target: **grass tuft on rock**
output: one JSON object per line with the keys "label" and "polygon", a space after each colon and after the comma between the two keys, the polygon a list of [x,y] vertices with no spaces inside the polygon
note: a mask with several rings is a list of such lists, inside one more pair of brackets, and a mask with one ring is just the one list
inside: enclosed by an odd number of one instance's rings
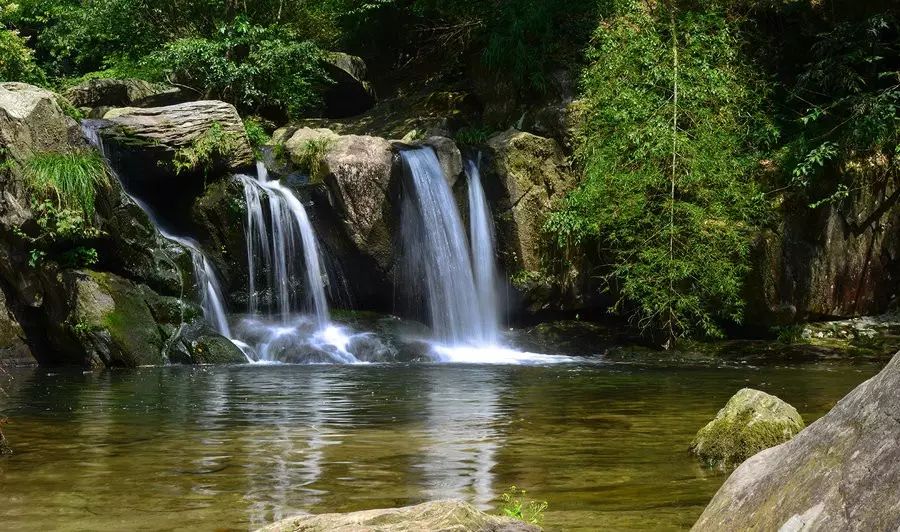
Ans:
{"label": "grass tuft on rock", "polygon": [[95,212],[95,202],[98,188],[105,188],[110,186],[109,176],[100,153],[90,150],[68,153],[58,153],[48,152],[35,154],[26,162],[24,170],[25,183],[31,193],[39,197],[55,202],[57,208],[79,212],[86,220],[90,220]]}
{"label": "grass tuft on rock", "polygon": [[312,178],[319,176],[326,171],[324,159],[332,145],[333,139],[326,137],[321,137],[307,141],[300,152],[295,158],[295,162],[300,170],[307,173]]}

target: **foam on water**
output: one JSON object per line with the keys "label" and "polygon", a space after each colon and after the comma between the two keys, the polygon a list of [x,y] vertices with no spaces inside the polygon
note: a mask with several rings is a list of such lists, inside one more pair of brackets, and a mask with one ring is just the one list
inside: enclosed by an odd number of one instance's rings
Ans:
{"label": "foam on water", "polygon": [[505,365],[539,365],[572,363],[583,362],[583,360],[573,357],[557,355],[549,355],[519,351],[501,346],[448,346],[434,343],[431,347],[433,357],[436,362],[443,363]]}

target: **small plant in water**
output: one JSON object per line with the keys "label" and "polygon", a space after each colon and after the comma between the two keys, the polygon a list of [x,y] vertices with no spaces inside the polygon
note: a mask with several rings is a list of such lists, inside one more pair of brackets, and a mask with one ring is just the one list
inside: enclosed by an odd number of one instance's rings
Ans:
{"label": "small plant in water", "polygon": [[504,515],[510,517],[532,524],[539,525],[543,520],[544,516],[544,512],[549,506],[548,502],[532,500],[526,497],[527,493],[525,489],[519,489],[517,486],[513,485],[502,494],[500,498],[501,502],[500,512]]}

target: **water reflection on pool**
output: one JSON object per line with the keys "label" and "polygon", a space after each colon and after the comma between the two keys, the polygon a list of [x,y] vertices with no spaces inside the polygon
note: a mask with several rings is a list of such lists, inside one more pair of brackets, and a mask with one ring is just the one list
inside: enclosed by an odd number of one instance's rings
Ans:
{"label": "water reflection on pool", "polygon": [[550,504],[545,524],[548,530],[684,529],[691,525],[725,477],[721,472],[703,469],[685,452],[692,435],[739,389],[748,385],[773,393],[794,404],[808,422],[826,412],[840,397],[879,369],[877,364],[777,367],[671,368],[593,363],[545,366],[412,365],[329,366],[255,366],[212,368],[174,367],[88,373],[45,370],[17,371],[0,401],[0,412],[12,420],[5,430],[16,455],[0,459],[1,521],[7,530],[247,530],[302,511],[346,511],[411,504],[456,496],[492,511],[498,496],[513,483]]}

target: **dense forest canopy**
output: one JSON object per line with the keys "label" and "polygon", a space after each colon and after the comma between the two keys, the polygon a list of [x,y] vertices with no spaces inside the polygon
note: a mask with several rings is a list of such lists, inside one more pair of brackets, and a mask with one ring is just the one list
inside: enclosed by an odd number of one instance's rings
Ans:
{"label": "dense forest canopy", "polygon": [[[729,326],[743,322],[746,310],[745,282],[755,235],[775,222],[777,210],[838,207],[862,185],[839,170],[852,161],[877,166],[882,179],[897,175],[900,89],[900,42],[896,4],[886,1],[718,0],[714,1],[558,0],[319,0],[313,1],[255,0],[0,0],[0,79],[63,88],[87,79],[130,77],[178,84],[206,97],[228,100],[246,114],[299,118],[314,115],[329,82],[322,55],[339,49],[366,58],[376,80],[426,71],[454,83],[480,72],[518,102],[540,102],[549,97],[551,79],[560,70],[579,80],[579,114],[572,160],[582,174],[581,184],[558,208],[545,227],[554,246],[548,249],[547,270],[561,257],[590,254],[619,312],[650,334],[670,339],[682,336],[719,336]],[[472,128],[505,129],[516,122],[486,119]]]}

